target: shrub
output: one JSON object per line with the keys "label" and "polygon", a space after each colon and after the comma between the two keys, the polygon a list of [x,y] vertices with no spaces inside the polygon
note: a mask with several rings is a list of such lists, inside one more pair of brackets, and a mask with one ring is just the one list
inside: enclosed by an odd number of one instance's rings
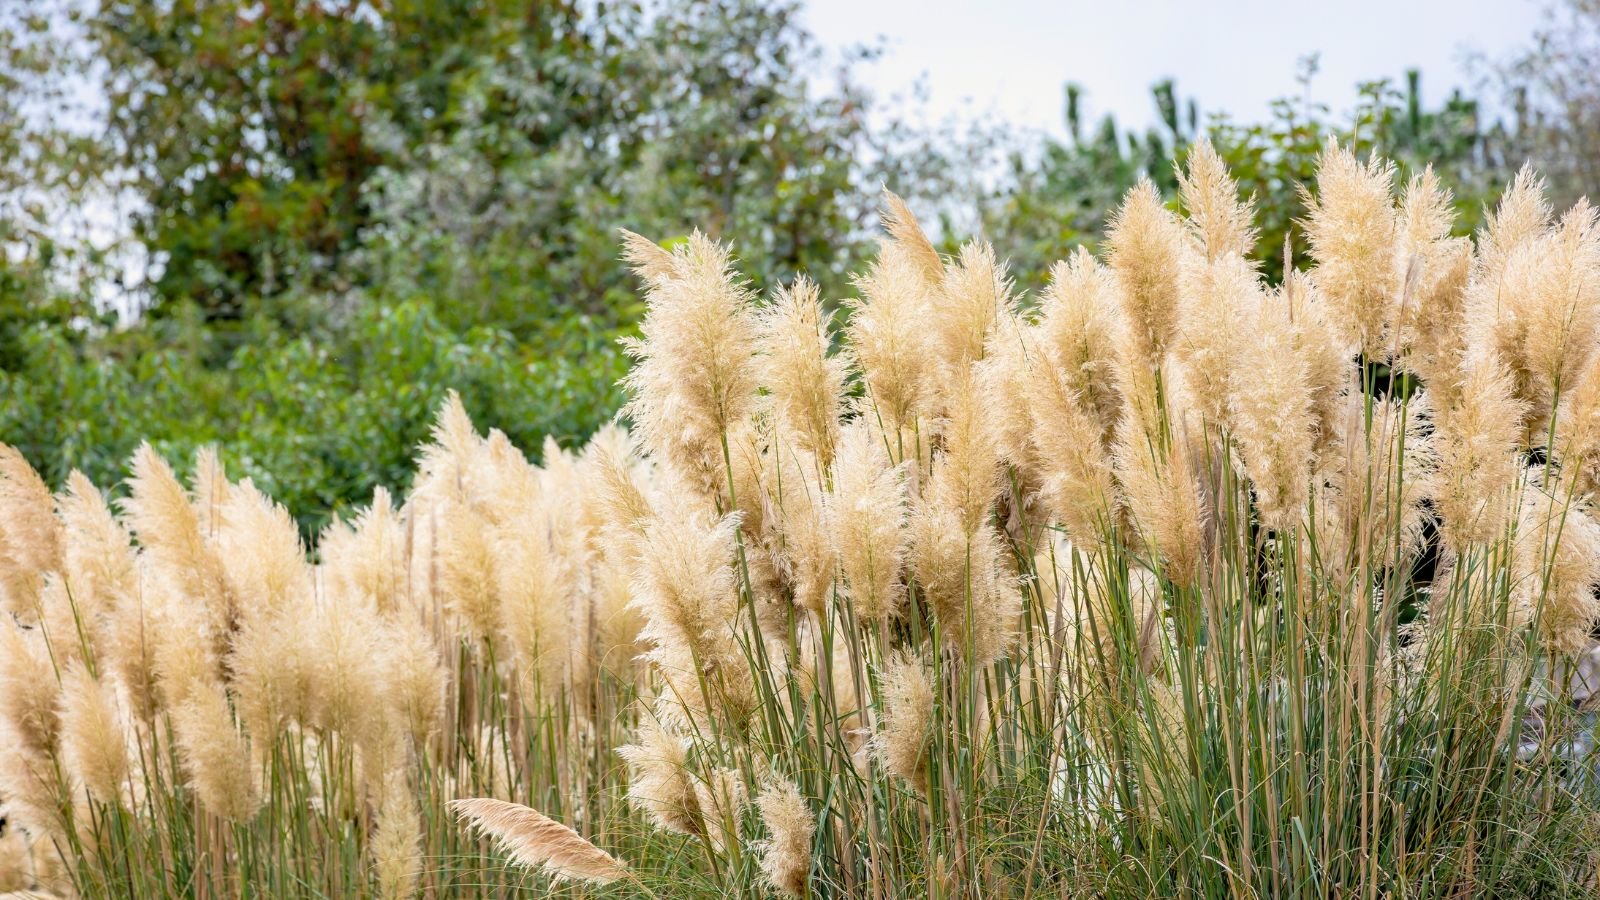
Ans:
{"label": "shrub", "polygon": [[143,330],[79,343],[64,329],[36,328],[24,335],[27,363],[14,372],[0,371],[0,432],[42,466],[47,482],[59,486],[75,467],[103,485],[118,482],[123,463],[143,439],[171,457],[188,461],[202,445],[226,445],[231,468],[291,506],[308,536],[325,526],[332,515],[370,497],[375,487],[403,488],[409,483],[414,449],[426,435],[426,418],[450,389],[460,392],[485,420],[524,445],[538,447],[547,435],[562,443],[581,442],[616,412],[623,359],[613,348],[612,331],[574,318],[551,330],[560,342],[523,343],[491,326],[456,331],[444,325],[426,300],[391,304],[361,303],[338,325],[297,336],[268,325],[231,339],[215,330],[179,331],[173,338]]}
{"label": "shrub", "polygon": [[0,454],[6,659],[0,703],[8,744],[0,786],[37,886],[86,894],[483,895],[524,883],[475,834],[570,894],[908,896],[1576,896],[1594,890],[1597,800],[1573,685],[1597,618],[1600,530],[1587,499],[1596,479],[1600,234],[1586,205],[1553,222],[1533,177],[1518,178],[1474,244],[1450,235],[1449,199],[1426,172],[1396,191],[1391,167],[1328,148],[1306,224],[1316,265],[1270,288],[1247,260],[1253,221],[1218,156],[1202,143],[1188,157],[1181,220],[1141,185],[1115,214],[1105,262],[1083,251],[1056,266],[1038,302],[1024,305],[984,245],[942,259],[893,197],[883,245],[839,334],[805,280],[758,304],[718,244],[698,236],[670,251],[629,235],[626,254],[645,286],[647,310],[626,382],[631,433],[608,427],[577,453],[550,447],[533,467],[503,433],[478,434],[459,396],[445,402],[404,503],[381,490],[361,515],[323,530],[311,559],[286,509],[203,453],[186,488],[151,447],[136,451],[121,516],[80,476],[55,498],[13,449]]}

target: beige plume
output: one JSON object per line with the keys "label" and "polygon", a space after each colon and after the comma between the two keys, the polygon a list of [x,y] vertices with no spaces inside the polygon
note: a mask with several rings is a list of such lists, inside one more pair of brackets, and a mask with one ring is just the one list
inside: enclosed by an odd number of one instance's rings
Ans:
{"label": "beige plume", "polygon": [[476,830],[494,839],[501,849],[518,864],[536,870],[546,870],[557,878],[604,885],[630,875],[625,865],[569,828],[528,807],[488,798],[452,800],[450,808]]}

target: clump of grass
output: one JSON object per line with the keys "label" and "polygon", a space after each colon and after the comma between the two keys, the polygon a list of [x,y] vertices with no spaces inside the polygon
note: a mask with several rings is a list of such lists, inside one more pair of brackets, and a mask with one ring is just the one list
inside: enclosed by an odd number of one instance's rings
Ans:
{"label": "clump of grass", "polygon": [[17,453],[0,448],[0,737],[0,887],[79,896],[498,896],[528,888],[572,895],[1005,896],[1580,896],[1595,891],[1600,802],[1580,685],[1600,614],[1600,527],[1591,495],[1600,478],[1600,225],[1586,204],[1554,219],[1532,174],[1519,176],[1476,242],[1451,236],[1450,198],[1427,171],[1400,187],[1391,166],[1329,146],[1306,226],[1316,266],[1268,285],[1248,260],[1253,213],[1215,154],[1201,144],[1181,176],[1183,216],[1140,184],[1114,216],[1104,260],[1084,251],[1056,265],[1040,298],[1017,297],[1005,268],[981,242],[941,258],[902,202],[886,198],[886,237],[855,298],[828,304],[803,277],[764,303],[740,280],[730,250],[699,234],[670,251],[634,234],[623,242],[647,295],[626,420],[576,451],[547,444],[537,467],[499,433],[480,434],[454,396],[441,410],[410,497],[376,493],[369,508],[303,547],[290,514],[205,452],[187,485],[148,446],[137,453],[120,513],[81,475],[54,497]]}

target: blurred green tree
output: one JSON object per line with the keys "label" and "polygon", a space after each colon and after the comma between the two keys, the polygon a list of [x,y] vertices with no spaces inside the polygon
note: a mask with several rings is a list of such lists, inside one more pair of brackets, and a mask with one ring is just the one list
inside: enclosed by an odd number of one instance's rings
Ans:
{"label": "blurred green tree", "polygon": [[[1514,147],[1504,126],[1483,123],[1478,103],[1456,91],[1438,109],[1424,109],[1418,71],[1408,72],[1403,90],[1385,79],[1362,84],[1358,106],[1345,118],[1333,118],[1326,106],[1295,99],[1276,100],[1268,121],[1244,124],[1218,115],[1201,124],[1195,101],[1180,102],[1172,81],[1161,82],[1151,90],[1161,124],[1142,133],[1122,131],[1109,116],[1087,137],[1079,124],[1081,89],[1068,85],[1066,109],[1067,140],[1047,139],[1037,158],[1013,154],[1010,177],[984,208],[983,230],[1020,272],[1038,281],[1047,274],[1049,264],[1083,243],[1094,246],[1103,235],[1106,217],[1140,176],[1147,176],[1177,206],[1175,167],[1183,165],[1189,146],[1200,136],[1207,137],[1230,168],[1243,195],[1254,198],[1260,235],[1254,255],[1270,280],[1282,279],[1286,251],[1291,264],[1303,267],[1307,248],[1297,225],[1306,212],[1302,190],[1315,190],[1315,159],[1331,138],[1363,155],[1377,154],[1395,161],[1405,174],[1431,164],[1452,191],[1464,229],[1481,222],[1484,201],[1498,190],[1514,171]],[[1298,80],[1307,87],[1316,67],[1314,57],[1304,62]]]}

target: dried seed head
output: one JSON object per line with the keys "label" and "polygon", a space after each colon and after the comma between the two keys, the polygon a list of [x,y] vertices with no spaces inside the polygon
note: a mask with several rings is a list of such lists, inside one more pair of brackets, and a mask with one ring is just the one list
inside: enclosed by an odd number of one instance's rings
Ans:
{"label": "dried seed head", "polygon": [[105,803],[117,804],[129,775],[130,767],[125,724],[111,686],[97,681],[83,668],[75,667],[68,671],[62,683],[62,745],[67,771],[96,799]]}
{"label": "dried seed head", "polygon": [[531,869],[547,871],[557,878],[596,884],[606,884],[630,875],[625,865],[567,827],[530,808],[489,798],[475,798],[451,801],[450,808],[476,830],[493,838],[514,862]]}
{"label": "dried seed head", "polygon": [[1125,197],[1121,206],[1109,222],[1107,238],[1109,266],[1120,290],[1116,292],[1139,360],[1147,368],[1157,366],[1175,337],[1177,327],[1179,263],[1185,248],[1185,236],[1181,222],[1164,205],[1154,185],[1143,176]]}
{"label": "dried seed head", "polygon": [[754,408],[759,376],[754,357],[758,333],[749,291],[734,275],[728,249],[697,232],[673,253],[672,273],[661,274],[659,260],[640,270],[660,274],[660,278],[647,274],[646,315],[640,326],[642,339],[625,344],[636,365],[623,382],[632,396],[623,412],[631,418],[645,446],[658,459],[678,468],[683,476],[709,496],[720,496],[725,490],[722,439]]}
{"label": "dried seed head", "polygon": [[879,732],[874,739],[874,750],[881,763],[889,773],[906,781],[918,791],[926,792],[928,785],[928,755],[931,729],[935,714],[935,696],[930,674],[921,659],[904,652],[890,660],[882,675],[883,722]]}
{"label": "dried seed head", "polygon": [[770,836],[759,848],[763,877],[774,890],[792,897],[805,897],[812,858],[812,843],[816,827],[815,818],[809,805],[791,779],[775,774],[756,799],[762,820]]}

